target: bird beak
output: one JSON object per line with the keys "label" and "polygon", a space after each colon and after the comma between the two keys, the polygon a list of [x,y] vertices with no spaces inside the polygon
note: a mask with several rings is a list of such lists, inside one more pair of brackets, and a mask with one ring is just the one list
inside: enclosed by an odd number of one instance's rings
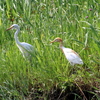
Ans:
{"label": "bird beak", "polygon": [[14,27],[9,27],[11,28],[6,29],[6,31],[12,29]]}
{"label": "bird beak", "polygon": [[56,42],[54,40],[49,43],[51,43]]}

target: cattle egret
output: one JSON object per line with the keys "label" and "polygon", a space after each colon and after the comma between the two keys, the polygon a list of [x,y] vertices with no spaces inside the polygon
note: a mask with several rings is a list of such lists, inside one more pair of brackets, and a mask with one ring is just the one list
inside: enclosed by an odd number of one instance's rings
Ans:
{"label": "cattle egret", "polygon": [[63,40],[62,39],[58,37],[59,38],[56,38],[52,41],[50,43],[56,42],[60,42],[60,48],[63,52],[65,56],[72,66],[74,66],[76,64],[83,64],[83,62],[79,55],[73,50],[69,48],[65,48],[63,45]]}
{"label": "cattle egret", "polygon": [[23,56],[25,59],[29,59],[30,61],[34,48],[33,46],[29,44],[24,42],[20,42],[18,38],[18,34],[20,30],[20,27],[16,24],[14,24],[9,28],[6,30],[15,29],[16,29],[16,31],[14,35],[15,41],[17,46],[21,52]]}

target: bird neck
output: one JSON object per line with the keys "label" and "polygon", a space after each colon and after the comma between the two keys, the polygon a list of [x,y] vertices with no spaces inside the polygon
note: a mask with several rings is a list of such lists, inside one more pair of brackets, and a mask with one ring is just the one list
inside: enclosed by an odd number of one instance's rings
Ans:
{"label": "bird neck", "polygon": [[20,42],[18,38],[18,34],[20,30],[19,28],[18,28],[15,33],[14,36],[15,40],[17,44],[20,44]]}
{"label": "bird neck", "polygon": [[63,46],[63,42],[60,42],[60,45],[59,45],[61,49]]}

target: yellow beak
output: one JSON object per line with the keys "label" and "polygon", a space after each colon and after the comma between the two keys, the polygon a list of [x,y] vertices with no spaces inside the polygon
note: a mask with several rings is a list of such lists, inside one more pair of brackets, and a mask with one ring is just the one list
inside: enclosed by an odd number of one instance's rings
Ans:
{"label": "yellow beak", "polygon": [[49,43],[51,43],[56,42],[54,40]]}
{"label": "yellow beak", "polygon": [[11,28],[6,29],[6,31],[12,29],[14,27],[9,27]]}

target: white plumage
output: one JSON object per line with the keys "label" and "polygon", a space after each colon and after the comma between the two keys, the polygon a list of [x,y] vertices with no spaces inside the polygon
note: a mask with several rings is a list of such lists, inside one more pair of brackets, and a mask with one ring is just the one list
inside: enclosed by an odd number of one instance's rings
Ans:
{"label": "white plumage", "polygon": [[20,27],[16,24],[14,24],[9,28],[6,30],[15,29],[16,29],[16,31],[14,35],[14,36],[16,43],[17,46],[21,52],[24,58],[29,59],[30,60],[34,50],[34,47],[33,46],[29,44],[24,42],[20,42],[18,38],[18,34],[20,30]]}
{"label": "white plumage", "polygon": [[60,48],[63,52],[65,56],[72,66],[74,66],[76,64],[83,64],[83,62],[79,55],[73,50],[69,48],[65,48],[63,45],[63,42],[61,38],[56,38],[52,41],[51,42],[51,43],[56,42],[60,42]]}
{"label": "white plumage", "polygon": [[22,54],[24,58],[29,59],[31,59],[31,57],[33,53],[34,49],[32,45],[31,45],[27,43],[23,42],[19,45],[17,44],[18,47]]}
{"label": "white plumage", "polygon": [[63,50],[63,51],[65,55],[65,56],[72,66],[74,66],[74,64],[83,64],[83,61],[82,60],[76,52],[71,49],[63,47],[60,48]]}

